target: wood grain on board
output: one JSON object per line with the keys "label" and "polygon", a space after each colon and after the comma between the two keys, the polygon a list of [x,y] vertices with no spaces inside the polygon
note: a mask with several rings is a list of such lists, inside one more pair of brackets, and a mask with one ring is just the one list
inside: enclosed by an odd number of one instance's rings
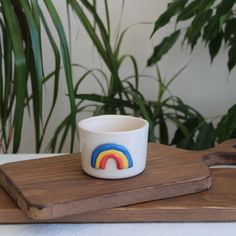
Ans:
{"label": "wood grain on board", "polygon": [[[153,207],[149,208],[150,214],[150,220],[146,215],[145,211],[141,210],[144,215],[139,220],[137,216],[132,214],[126,217],[117,213],[126,208],[131,210],[133,206],[100,211],[95,214],[89,212],[137,203],[166,198],[197,192],[207,189],[211,186],[210,170],[203,160],[201,155],[205,155],[204,158],[208,165],[227,164],[231,164],[235,163],[235,157],[233,144],[234,140],[223,145],[207,151],[201,152],[192,152],[162,145],[152,144],[149,147],[147,168],[142,174],[133,178],[120,180],[105,180],[93,178],[88,176],[82,172],[81,167],[80,159],[78,154],[47,158],[6,164],[1,167],[0,183],[16,202],[19,207],[30,217],[38,220],[43,219],[64,218],[68,215],[67,220],[72,222],[83,221],[124,221],[152,221],[151,212]],[[73,221],[74,216],[69,218],[69,216],[75,215],[84,212]],[[106,212],[107,218],[102,217],[103,212]],[[148,205],[153,203],[144,203]]]}

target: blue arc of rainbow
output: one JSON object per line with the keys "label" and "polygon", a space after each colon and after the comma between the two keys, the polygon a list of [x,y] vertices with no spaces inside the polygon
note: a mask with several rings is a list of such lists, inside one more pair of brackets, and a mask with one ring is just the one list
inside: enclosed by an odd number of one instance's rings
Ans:
{"label": "blue arc of rainbow", "polygon": [[118,170],[119,169],[127,169],[133,167],[133,161],[129,152],[124,146],[112,143],[108,143],[100,145],[99,146],[95,148],[92,154],[91,162],[91,166],[94,168],[101,169],[105,169],[107,161],[111,158],[115,160],[117,165]]}

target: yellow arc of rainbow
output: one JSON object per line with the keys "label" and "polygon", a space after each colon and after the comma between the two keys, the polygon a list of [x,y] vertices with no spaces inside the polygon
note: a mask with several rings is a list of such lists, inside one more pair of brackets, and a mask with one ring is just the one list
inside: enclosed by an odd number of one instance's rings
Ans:
{"label": "yellow arc of rainbow", "polygon": [[126,156],[121,152],[116,150],[111,149],[111,150],[104,151],[99,154],[96,161],[96,168],[99,168],[103,157],[110,154],[116,154],[122,158],[123,166],[123,168],[128,169],[129,167],[128,161]]}

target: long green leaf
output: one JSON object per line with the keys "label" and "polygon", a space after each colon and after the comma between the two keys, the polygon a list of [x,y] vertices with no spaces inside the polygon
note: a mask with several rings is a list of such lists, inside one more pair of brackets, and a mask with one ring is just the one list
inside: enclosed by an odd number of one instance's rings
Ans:
{"label": "long green leaf", "polygon": [[[87,76],[91,74],[93,76],[100,87],[102,91],[102,92],[105,96],[106,92],[102,83],[94,74],[95,71],[97,71],[101,72],[101,70],[93,69],[90,70],[86,71],[80,78],[76,84],[75,87],[75,93],[77,93],[80,85],[87,77]],[[105,72],[102,72],[102,76],[103,74]]]}
{"label": "long green leaf", "polygon": [[232,40],[234,41],[234,42],[230,48],[228,52],[228,68],[230,72],[235,66],[236,64],[236,56],[235,58],[236,52],[236,45],[235,41],[236,43],[236,38]]}
{"label": "long green leaf", "polygon": [[[1,104],[0,112],[1,126],[2,132],[2,136],[4,144],[2,142],[2,148],[4,148],[6,153],[9,145],[8,141],[7,128],[7,122],[10,114],[8,112],[11,96],[11,89],[13,69],[12,48],[11,41],[8,39],[10,38],[9,34],[4,25],[2,21],[1,23],[2,31],[3,49],[3,53],[1,48],[1,54],[0,52],[1,57],[1,61],[0,65],[1,69],[0,68],[1,72],[0,93],[1,91],[0,100],[0,106]],[[3,66],[2,59],[4,59],[4,64]],[[8,122],[11,127],[12,123]],[[3,76],[3,71],[4,71],[4,75]],[[3,69],[4,66],[4,70]]]}
{"label": "long green leaf", "polygon": [[215,36],[216,37],[212,39],[209,44],[209,50],[211,58],[211,61],[213,61],[213,60],[218,53],[220,51],[223,39],[223,34],[224,33],[220,32]]}
{"label": "long green leaf", "polygon": [[54,6],[51,1],[52,0],[44,0],[46,6],[52,20],[57,31],[60,41],[62,57],[66,77],[67,87],[69,97],[71,113],[71,143],[70,150],[72,153],[73,149],[75,136],[76,128],[76,108],[74,92],[72,75],[70,58],[68,46],[67,41],[62,22]]}
{"label": "long green leaf", "polygon": [[98,51],[101,56],[105,62],[110,68],[110,63],[107,56],[106,52],[104,49],[103,45],[97,35],[94,31],[94,28],[90,22],[87,17],[84,13],[81,7],[77,1],[75,0],[68,0],[68,2],[71,6],[72,10],[74,11],[81,21],[85,28],[85,29],[92,40]]}
{"label": "long green leaf", "polygon": [[[4,57],[3,52],[5,50],[1,49],[5,47],[1,45],[5,44],[2,42],[4,37],[6,34],[5,26],[3,24],[0,24],[0,28],[2,33],[0,35],[0,120],[1,124],[0,129],[0,150],[4,150],[4,141],[6,144],[6,136],[4,122],[4,102],[4,92],[3,75],[3,67],[4,67],[2,58]],[[1,23],[1,20],[0,22]]]}
{"label": "long green leaf", "polygon": [[[36,15],[36,10],[34,16],[32,14],[32,9],[30,9],[28,2],[28,0],[21,0],[22,7],[24,11],[27,21],[29,28],[31,39],[33,52],[35,64],[36,64],[36,69],[35,67],[37,78],[37,86],[39,103],[39,114],[43,113],[42,112],[42,89],[43,71],[42,59],[41,44],[41,40],[38,22],[35,21],[35,17],[37,20],[39,16]],[[34,10],[35,8],[35,3],[34,5]]]}
{"label": "long green leaf", "polygon": [[123,55],[119,60],[119,68],[123,62],[126,58],[131,60],[131,62],[133,66],[134,72],[135,84],[135,88],[138,89],[139,87],[139,76],[138,65],[136,60],[134,56],[132,55],[130,55],[126,54],[128,55]]}
{"label": "long green leaf", "polygon": [[15,88],[16,98],[15,110],[14,119],[14,131],[13,148],[13,152],[17,152],[20,144],[22,128],[24,112],[24,101],[26,88],[25,83],[26,74],[25,69],[26,60],[25,59],[24,50],[22,42],[22,37],[16,16],[13,9],[10,1],[6,1],[2,0],[1,2],[3,9],[3,14],[7,29],[9,32],[9,34],[15,57],[15,74],[16,84]]}
{"label": "long green leaf", "polygon": [[152,55],[148,60],[147,65],[149,66],[154,64],[159,61],[162,57],[164,55],[170,50],[177,40],[181,32],[180,30],[177,30],[169,36],[165,37],[159,45],[155,47],[154,51]]}
{"label": "long green leaf", "polygon": [[[42,104],[43,98],[42,94],[43,68],[42,61],[41,44],[40,29],[39,31],[40,25],[39,27],[38,13],[36,10],[36,6],[34,3],[34,15],[32,14],[33,12],[29,5],[28,0],[22,0],[21,2],[23,11],[24,11],[29,29],[30,37],[30,41],[28,41],[29,45],[31,42],[32,48],[32,53],[31,58],[33,62],[33,64],[30,69],[31,71],[32,91],[34,95],[33,98],[33,105],[35,125],[36,145],[36,152],[39,152],[40,148],[41,125],[42,123]],[[37,22],[35,20],[36,18]]]}
{"label": "long green leaf", "polygon": [[103,103],[103,104],[112,106],[117,107],[121,107],[121,106],[125,107],[134,108],[135,106],[135,105],[127,101],[118,99],[116,98],[111,98],[107,96],[103,96],[96,94],[78,94],[74,96],[78,99],[87,100],[95,102]]}
{"label": "long green leaf", "polygon": [[60,69],[61,59],[59,50],[49,27],[43,13],[39,7],[39,9],[40,17],[42,21],[43,25],[45,29],[52,48],[53,50],[55,61],[55,69],[53,75],[56,77],[54,77],[53,96],[53,100],[44,126],[42,136],[40,142],[40,147],[41,149],[42,142],[47,128],[51,117],[53,113],[56,103],[58,96],[59,87]]}
{"label": "long green leaf", "polygon": [[104,0],[105,9],[106,15],[107,30],[108,36],[109,42],[110,40],[111,29],[110,22],[110,17],[109,10],[108,1],[106,0]]}
{"label": "long green leaf", "polygon": [[178,0],[174,1],[168,5],[168,9],[159,17],[155,23],[154,29],[151,36],[153,36],[154,33],[162,27],[168,23],[171,18],[180,12],[181,12],[182,8],[183,10],[185,6],[188,1],[189,0]]}

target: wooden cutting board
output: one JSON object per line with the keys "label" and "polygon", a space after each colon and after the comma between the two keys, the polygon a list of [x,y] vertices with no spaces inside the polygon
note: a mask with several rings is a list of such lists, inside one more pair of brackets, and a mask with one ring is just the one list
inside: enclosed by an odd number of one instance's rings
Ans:
{"label": "wooden cutting board", "polygon": [[213,187],[208,191],[167,199],[132,205],[128,206],[85,213],[64,218],[42,221],[36,221],[28,217],[18,208],[14,202],[4,190],[0,187],[0,224],[12,223],[16,224],[23,223],[34,223],[45,222],[50,223],[54,222],[59,223],[106,223],[137,222],[217,222],[236,221],[236,169],[213,169],[212,172]]}
{"label": "wooden cutting board", "polygon": [[[208,191],[200,193],[187,195],[185,196],[157,201],[153,201],[129,206],[81,214],[70,217],[53,220],[48,220],[45,222],[128,222],[153,222],[180,221],[184,222],[209,221],[236,221],[236,181],[234,181],[236,177],[236,169],[213,169],[212,172],[213,187]],[[35,221],[27,217],[15,204],[4,190],[0,187],[0,223],[36,223],[40,221]],[[236,156],[235,155],[233,146],[236,144],[236,140],[230,140],[211,150],[201,152],[205,157],[210,165],[234,164]],[[196,155],[196,158],[202,158],[201,155]]]}
{"label": "wooden cutting board", "polygon": [[211,165],[234,162],[234,153],[223,154],[222,151],[234,151],[233,145],[228,143],[220,146],[221,153],[213,154],[219,147],[208,151],[208,155],[204,157],[205,163],[200,157],[207,152],[192,152],[156,144],[149,145],[148,160],[147,167],[144,173],[134,178],[119,180],[103,180],[90,177],[82,172],[81,167],[80,159],[78,154],[47,158],[6,164],[1,166],[0,182],[6,190],[16,202],[19,207],[30,217],[37,220],[46,219],[60,218],[81,213],[137,203],[142,202],[172,197],[200,191],[207,189],[211,186],[211,179],[209,169],[207,165]]}

